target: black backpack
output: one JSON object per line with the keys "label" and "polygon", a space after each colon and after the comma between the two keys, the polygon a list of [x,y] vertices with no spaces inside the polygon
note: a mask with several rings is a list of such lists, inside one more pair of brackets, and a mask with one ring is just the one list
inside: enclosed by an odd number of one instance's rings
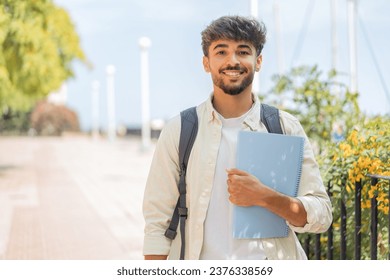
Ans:
{"label": "black backpack", "polygon": [[[193,145],[195,141],[198,129],[198,119],[196,109],[196,107],[192,107],[185,110],[180,113],[181,119],[181,129],[179,145],[180,178],[178,183],[179,197],[169,226],[165,233],[166,237],[172,240],[176,238],[178,225],[180,221],[181,243],[180,260],[184,260],[185,248],[185,224],[188,214],[188,209],[186,206],[186,184],[185,180],[187,164]],[[279,119],[279,110],[275,107],[264,104],[261,104],[261,121],[266,127],[269,133],[283,134]]]}

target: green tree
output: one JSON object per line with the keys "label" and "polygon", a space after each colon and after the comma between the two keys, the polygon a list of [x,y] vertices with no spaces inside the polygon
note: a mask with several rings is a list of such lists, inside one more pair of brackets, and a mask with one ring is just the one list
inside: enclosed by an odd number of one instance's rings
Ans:
{"label": "green tree", "polygon": [[335,124],[341,125],[345,134],[352,126],[359,115],[359,109],[357,101],[358,94],[349,92],[347,87],[342,83],[337,81],[336,73],[332,71],[323,79],[323,74],[316,66],[302,66],[293,69],[286,74],[281,76],[277,75],[273,76],[274,85],[271,90],[272,94],[260,96],[269,103],[273,103],[291,113],[299,119],[309,138],[321,148],[328,141],[332,140],[332,133]]}
{"label": "green tree", "polygon": [[0,115],[8,115],[12,112],[27,112],[39,100],[45,97],[51,92],[57,90],[65,80],[73,76],[72,62],[78,60],[86,63],[86,58],[80,46],[79,38],[68,14],[65,10],[57,6],[50,0],[0,0]]}

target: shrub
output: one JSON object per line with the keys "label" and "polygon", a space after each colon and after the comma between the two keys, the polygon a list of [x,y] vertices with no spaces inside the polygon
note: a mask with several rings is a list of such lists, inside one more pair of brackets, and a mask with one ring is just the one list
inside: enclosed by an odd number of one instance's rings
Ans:
{"label": "shrub", "polygon": [[[388,229],[389,201],[388,192],[389,184],[387,180],[379,180],[376,185],[371,185],[371,182],[367,174],[374,174],[384,176],[390,176],[390,119],[387,117],[375,117],[373,118],[367,118],[361,125],[357,125],[354,129],[349,132],[344,140],[337,143],[330,143],[319,159],[320,166],[322,167],[323,178],[325,182],[331,182],[332,188],[332,199],[334,219],[334,228],[336,232],[340,232],[340,206],[341,200],[345,203],[347,214],[347,246],[348,250],[347,254],[348,258],[353,258],[354,206],[355,205],[354,196],[356,183],[360,182],[361,186],[362,228],[360,229],[362,238],[361,249],[362,247],[362,259],[369,259],[370,245],[369,239],[370,233],[370,215],[371,199],[376,195],[378,206],[378,229],[379,233],[378,244],[378,259],[386,259],[388,255]],[[339,236],[335,235],[335,243]]]}
{"label": "shrub", "polygon": [[0,111],[0,134],[5,135],[22,135],[26,134],[28,130],[30,125],[30,120],[29,122],[31,112],[19,111],[7,110],[3,110],[2,114]]}
{"label": "shrub", "polygon": [[77,114],[73,111],[65,106],[52,104],[47,102],[48,101],[38,102],[31,115],[31,127],[35,130],[38,135],[53,136],[59,136],[65,131],[80,131],[79,123]]}

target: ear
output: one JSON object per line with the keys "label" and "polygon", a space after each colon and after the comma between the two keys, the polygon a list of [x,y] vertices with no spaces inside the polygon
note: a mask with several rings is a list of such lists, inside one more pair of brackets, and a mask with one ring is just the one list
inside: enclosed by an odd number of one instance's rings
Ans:
{"label": "ear", "polygon": [[210,72],[209,59],[207,56],[203,56],[203,62],[204,70],[208,73]]}
{"label": "ear", "polygon": [[256,59],[256,68],[255,68],[257,72],[260,70],[262,63],[262,54],[260,54]]}

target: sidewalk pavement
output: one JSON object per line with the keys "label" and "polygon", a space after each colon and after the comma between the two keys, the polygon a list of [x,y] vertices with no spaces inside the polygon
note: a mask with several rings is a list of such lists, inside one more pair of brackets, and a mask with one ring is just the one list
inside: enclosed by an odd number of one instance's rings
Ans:
{"label": "sidewalk pavement", "polygon": [[77,260],[142,259],[143,228],[144,224],[141,210],[144,187],[154,149],[154,143],[148,151],[141,151],[141,142],[139,138],[124,138],[110,142],[105,139],[93,139],[87,136],[74,135],[61,137],[0,137],[0,259],[15,260],[24,259],[31,260],[36,259],[49,260],[53,259],[68,260]]}

